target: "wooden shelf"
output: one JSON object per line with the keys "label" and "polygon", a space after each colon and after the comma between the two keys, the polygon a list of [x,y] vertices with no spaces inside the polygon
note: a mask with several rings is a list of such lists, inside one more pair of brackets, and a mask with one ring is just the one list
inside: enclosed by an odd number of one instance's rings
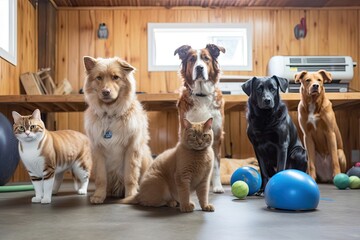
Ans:
{"label": "wooden shelf", "polygon": [[[5,107],[18,111],[25,110],[32,111],[38,108],[43,112],[83,112],[87,107],[84,101],[84,96],[80,94],[76,94],[72,95],[0,95],[0,111]],[[176,103],[179,95],[175,93],[168,93],[166,94],[137,94],[138,98],[142,103],[147,111],[176,111]],[[343,109],[360,108],[360,92],[350,92],[346,93],[327,93],[327,95],[333,104],[334,109]],[[245,111],[248,98],[246,95],[224,95],[225,101],[225,111]],[[296,111],[300,96],[298,93],[283,93],[281,96],[282,100],[287,104],[290,111]]]}

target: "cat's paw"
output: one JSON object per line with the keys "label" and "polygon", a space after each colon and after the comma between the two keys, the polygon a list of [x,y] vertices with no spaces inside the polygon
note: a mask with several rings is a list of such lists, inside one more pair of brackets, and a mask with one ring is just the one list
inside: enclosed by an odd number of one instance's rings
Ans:
{"label": "cat's paw", "polygon": [[189,204],[180,204],[180,211],[183,212],[193,212],[195,207],[194,203],[190,202]]}
{"label": "cat's paw", "polygon": [[219,186],[214,186],[213,189],[213,193],[224,193],[224,189],[221,185]]}
{"label": "cat's paw", "polygon": [[41,197],[33,197],[31,201],[33,203],[40,203],[41,201]]}
{"label": "cat's paw", "polygon": [[51,198],[45,198],[45,197],[41,199],[41,204],[50,204],[51,202]]}
{"label": "cat's paw", "polygon": [[93,204],[102,204],[104,202],[105,198],[105,196],[101,196],[93,195],[94,196],[90,197],[90,202]]}
{"label": "cat's paw", "polygon": [[86,195],[87,193],[87,189],[80,189],[77,191],[79,195]]}
{"label": "cat's paw", "polygon": [[178,203],[176,200],[171,200],[167,202],[167,206],[170,207],[174,208],[177,207]]}
{"label": "cat's paw", "polygon": [[209,204],[203,207],[202,208],[203,211],[210,212],[214,212],[215,210],[214,206],[211,204]]}

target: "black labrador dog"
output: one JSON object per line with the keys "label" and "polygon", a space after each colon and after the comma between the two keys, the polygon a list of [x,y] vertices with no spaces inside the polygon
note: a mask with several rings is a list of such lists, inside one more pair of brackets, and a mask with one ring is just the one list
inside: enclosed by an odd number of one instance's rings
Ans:
{"label": "black labrador dog", "polygon": [[307,154],[298,136],[296,127],[290,117],[286,106],[280,97],[279,89],[284,93],[288,86],[288,79],[273,76],[271,77],[260,78],[254,77],[246,81],[242,86],[245,93],[249,96],[247,108],[247,134],[252,144],[260,167],[262,179],[262,187],[259,194],[263,192],[268,181],[276,173],[285,169],[297,169],[306,172],[307,168]]}

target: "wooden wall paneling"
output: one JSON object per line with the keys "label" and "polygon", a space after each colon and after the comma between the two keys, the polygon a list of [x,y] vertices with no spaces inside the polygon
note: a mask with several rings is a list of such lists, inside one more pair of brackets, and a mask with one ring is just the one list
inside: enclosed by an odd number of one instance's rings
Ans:
{"label": "wooden wall paneling", "polygon": [[305,38],[301,43],[302,54],[305,55],[318,55],[319,53],[319,14],[320,10],[307,10],[306,13],[306,18],[307,34]]}
{"label": "wooden wall paneling", "polygon": [[149,128],[150,138],[149,145],[151,149],[152,154],[158,155],[159,154],[164,151],[167,147],[166,140],[167,136],[166,132],[167,128],[166,119],[166,113],[164,112],[148,112],[149,124]]}
{"label": "wooden wall paneling", "polygon": [[[69,35],[77,33],[69,32],[69,24],[68,19],[69,11],[58,11],[57,18],[57,41],[58,45],[57,50],[56,75],[55,82],[58,84],[62,82],[63,80],[68,78],[69,70]],[[56,130],[65,129],[69,129],[68,113],[56,113]]]}
{"label": "wooden wall paneling", "polygon": [[[346,49],[346,55],[348,55],[352,57],[354,62],[358,62],[360,61],[359,56],[360,58],[359,49],[359,38],[360,38],[358,29],[359,29],[358,21],[359,17],[359,10],[349,10],[346,14],[346,27],[345,25],[346,31],[343,33],[347,36],[344,36],[344,42],[348,42],[349,43]],[[355,91],[360,91],[360,79],[356,77],[356,80],[351,82],[350,85],[351,88],[357,90]],[[359,72],[359,67],[355,67],[354,72],[354,76],[357,76]]]}
{"label": "wooden wall paneling", "polygon": [[232,152],[229,135],[231,131],[230,126],[230,113],[225,113],[224,122],[224,127],[223,129],[224,133],[222,145],[221,151],[223,156],[231,156],[231,150]]}
{"label": "wooden wall paneling", "polygon": [[[95,21],[95,11],[93,10],[81,10],[79,13],[79,25],[80,25],[79,29],[80,33],[79,38],[81,39],[81,43],[79,47],[79,52],[81,64],[80,78],[83,82],[85,75],[85,70],[83,66],[83,57],[86,56],[96,57],[95,54],[95,40],[97,36],[97,27]],[[82,81],[81,85],[83,85]]]}
{"label": "wooden wall paneling", "polygon": [[292,27],[290,23],[290,11],[286,10],[278,10],[277,13],[276,25],[278,26],[277,30],[277,34],[275,35],[277,46],[277,55],[288,55],[291,51],[291,39],[293,35],[293,31]]}
{"label": "wooden wall paneling", "polygon": [[[82,69],[79,53],[80,45],[80,34],[79,11],[69,11],[68,16],[68,22],[71,23],[68,27],[69,34],[68,39],[68,71],[67,78],[71,84],[73,89],[73,92],[78,93],[82,85],[82,80],[79,79],[80,73],[79,73]],[[80,131],[82,130],[83,122],[80,123],[81,119],[78,112],[74,113],[68,113],[68,120],[69,124],[68,128],[73,130]]]}
{"label": "wooden wall paneling", "polygon": [[239,127],[240,135],[241,137],[239,142],[237,143],[240,143],[240,150],[238,154],[237,158],[243,158],[254,157],[255,155],[252,144],[251,143],[247,135],[247,130],[246,132],[247,126],[246,111],[242,111],[244,112],[239,112],[240,118]]}
{"label": "wooden wall paneling", "polygon": [[10,74],[8,71],[9,63],[1,58],[0,61],[0,94],[7,94],[11,93],[10,90],[10,86],[9,86],[11,81],[10,80]]}
{"label": "wooden wall paneling", "polygon": [[[80,10],[79,13],[79,39],[81,39],[81,44],[79,44],[79,66],[78,64],[79,70],[79,87],[83,87],[84,83],[85,75],[85,69],[83,63],[83,56],[90,56],[95,57],[95,36],[96,38],[95,14],[94,10]],[[79,112],[79,117],[80,131],[84,133],[84,114]]]}
{"label": "wooden wall paneling", "polygon": [[325,55],[329,54],[329,30],[328,26],[329,22],[329,11],[327,11],[319,10],[319,13],[317,27],[319,46],[318,50],[317,50],[319,55]]}
{"label": "wooden wall paneling", "polygon": [[38,45],[41,46],[38,50],[38,64],[39,68],[50,68],[50,74],[53,79],[55,78],[55,69],[56,35],[56,8],[52,5],[50,1],[44,0],[39,0],[38,3],[38,33],[39,31],[38,40]]}
{"label": "wooden wall paneling", "polygon": [[[262,41],[262,45],[260,48],[261,54],[259,53],[255,53],[261,55],[261,58],[259,58],[260,64],[261,62],[261,66],[259,69],[259,73],[255,73],[256,75],[265,76],[267,75],[268,63],[270,59],[274,54],[274,50],[272,46],[274,45],[274,39],[269,36],[272,36],[275,32],[275,28],[274,24],[272,24],[274,21],[274,11],[266,11],[262,10],[261,12],[262,22],[262,33],[261,38],[263,39]],[[253,49],[256,50],[258,49]]]}
{"label": "wooden wall paneling", "polygon": [[[358,47],[356,53],[357,51],[358,57],[354,60],[357,62],[357,66],[354,73],[354,79],[358,81],[357,82],[356,84],[353,83],[352,85],[355,90],[360,91],[360,68],[359,70],[360,64],[360,47],[359,49],[360,43],[360,34],[359,30],[356,30],[356,33],[358,37],[357,45]],[[357,26],[360,26],[360,10],[358,10],[357,13],[357,22],[355,19]]]}
{"label": "wooden wall paneling", "polygon": [[178,128],[179,130],[178,112],[176,111],[172,111],[167,113],[167,148],[171,148],[175,146],[178,141]]}
{"label": "wooden wall paneling", "polygon": [[343,142],[343,148],[346,156],[347,162],[347,167],[350,166],[351,160],[351,149],[352,147],[350,142],[349,141],[351,138],[351,127],[349,127],[350,122],[351,122],[347,116],[348,113],[345,111],[339,110],[341,111],[337,111],[335,115],[336,116],[336,120],[341,134]]}
{"label": "wooden wall paneling", "polygon": [[125,10],[121,9],[123,10],[115,10],[114,13],[114,37],[115,41],[114,46],[114,55],[120,57],[125,60],[129,62],[130,58],[130,49],[131,48],[127,47],[131,45],[130,34],[130,24],[129,19],[131,10]]}
{"label": "wooden wall paneling", "polygon": [[262,17],[261,11],[256,11],[256,18],[253,19],[253,28],[256,33],[256,37],[253,38],[253,68],[254,75],[258,76],[262,76],[265,75],[266,64],[266,62],[264,66],[263,58],[263,54],[265,49],[263,47],[263,43],[266,42],[266,36],[264,36],[263,20]]}
{"label": "wooden wall paneling", "polygon": [[[171,72],[169,71],[165,73],[166,89],[167,92],[178,92],[183,83],[179,75],[179,71],[181,67],[181,62],[179,58],[178,64],[179,62],[179,67],[177,71]],[[164,11],[166,15],[166,19],[169,19],[170,22],[182,22],[181,17],[180,11],[178,10],[173,12],[169,11]],[[177,49],[175,49],[169,54],[174,54],[174,51]]]}
{"label": "wooden wall paneling", "polygon": [[[114,36],[113,19],[114,21],[113,14],[113,10],[96,10],[95,13],[95,30],[96,34],[95,47],[95,56],[104,58],[113,57],[114,55],[113,47],[114,43]],[[108,28],[108,39],[99,39],[97,36],[97,31],[99,27],[100,23],[105,23],[107,28]]]}
{"label": "wooden wall paneling", "polygon": [[0,60],[0,86],[1,86],[0,89],[0,95],[5,94],[5,87],[4,88],[3,86],[5,86],[6,83],[5,79],[5,75],[3,71],[3,69],[5,65],[5,59],[4,61],[1,57]]}
{"label": "wooden wall paneling", "polygon": [[141,54],[140,53],[139,66],[142,72],[139,72],[139,77],[141,82],[139,87],[145,91],[143,92],[152,93],[166,92],[166,88],[165,73],[164,71],[158,72],[160,71],[150,72],[148,70],[148,43],[147,22],[165,22],[166,20],[164,10],[154,9],[150,9],[146,11],[145,17],[141,18],[139,24],[140,32],[140,38],[139,47]]}
{"label": "wooden wall paneling", "polygon": [[142,16],[140,11],[138,10],[131,10],[130,12],[129,19],[130,27],[129,29],[130,45],[126,47],[130,48],[129,49],[129,57],[127,61],[133,66],[138,69],[135,73],[135,78],[137,79],[136,84],[137,82],[136,87],[137,91],[148,92],[149,92],[149,88],[147,84],[143,85],[142,82],[143,81],[140,77],[142,73],[140,58],[141,57],[146,53],[141,52],[140,49],[141,37],[140,20],[142,17],[146,17],[147,16]]}
{"label": "wooden wall paneling", "polygon": [[284,27],[286,26],[287,34],[289,38],[287,39],[282,39],[289,42],[290,40],[289,51],[288,53],[287,51],[287,55],[300,55],[302,54],[301,43],[305,41],[304,40],[303,38],[297,39],[296,38],[294,34],[294,27],[298,24],[299,24],[302,17],[305,17],[305,14],[303,10],[290,10],[289,13],[289,20],[287,24],[288,25],[283,25]]}
{"label": "wooden wall paneling", "polygon": [[343,20],[340,12],[334,10],[330,10],[329,13],[328,23],[327,26],[328,30],[329,44],[331,46],[327,51],[329,55],[334,55],[341,54],[341,52],[342,46],[339,46],[343,44],[342,41],[343,37],[342,35],[343,29],[340,28],[344,27],[343,25]]}

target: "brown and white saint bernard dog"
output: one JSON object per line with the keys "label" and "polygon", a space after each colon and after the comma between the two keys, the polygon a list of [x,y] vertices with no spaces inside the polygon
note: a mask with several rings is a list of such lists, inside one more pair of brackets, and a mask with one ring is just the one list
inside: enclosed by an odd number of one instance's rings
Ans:
{"label": "brown and white saint bernard dog", "polygon": [[221,145],[223,137],[224,111],[224,102],[221,91],[217,86],[220,76],[220,68],[217,59],[221,52],[225,53],[225,49],[214,44],[207,44],[205,48],[197,50],[188,45],[184,45],[175,50],[174,55],[178,54],[182,62],[182,66],[180,72],[184,85],[179,99],[177,104],[179,116],[180,132],[184,129],[184,120],[185,118],[192,122],[198,122],[205,121],[211,117],[213,118],[213,123],[212,127],[214,134],[213,148],[215,155],[214,167],[211,180],[213,192],[222,194],[224,190],[221,183],[220,174]]}

